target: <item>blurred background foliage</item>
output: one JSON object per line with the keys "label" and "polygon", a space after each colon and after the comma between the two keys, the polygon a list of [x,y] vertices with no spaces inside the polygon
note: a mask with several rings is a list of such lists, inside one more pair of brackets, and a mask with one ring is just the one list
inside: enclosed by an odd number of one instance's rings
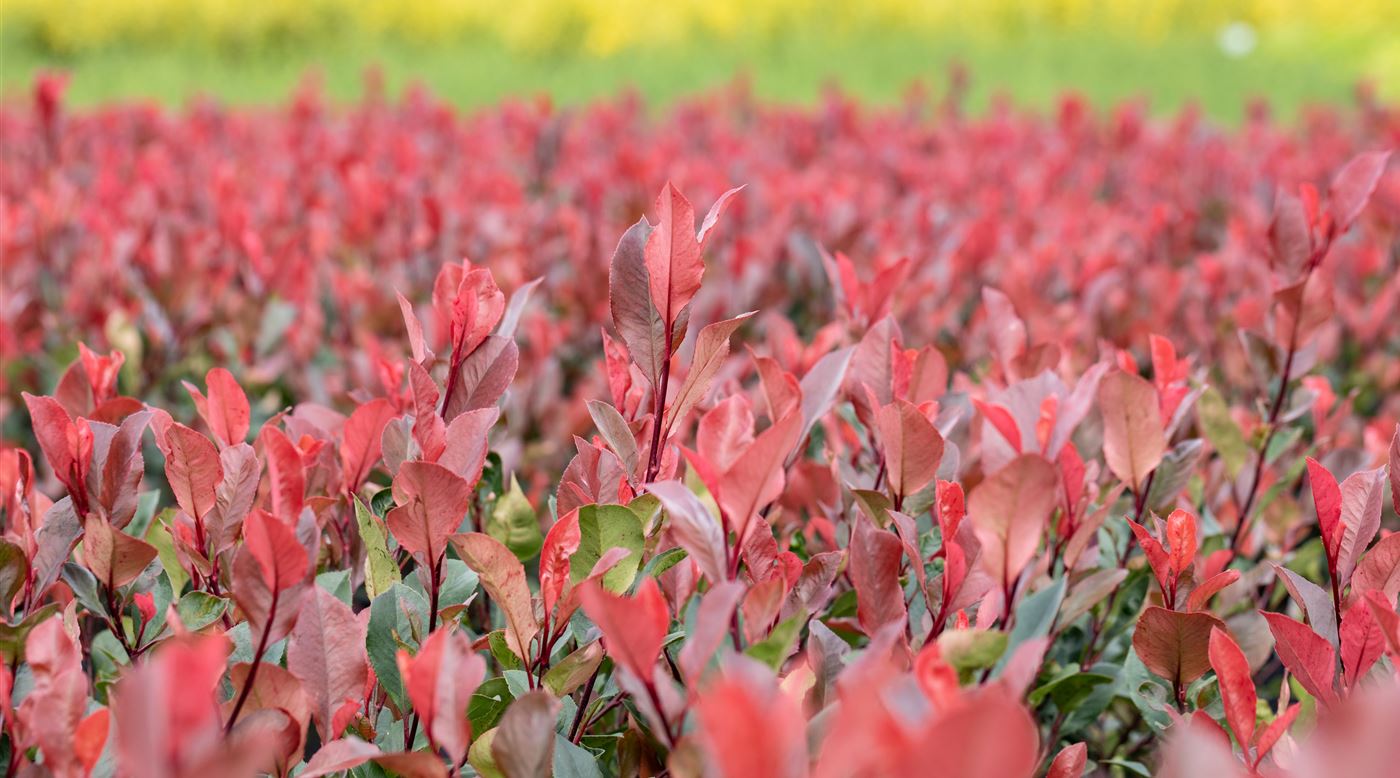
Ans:
{"label": "blurred background foliage", "polygon": [[309,71],[318,72],[332,96],[351,100],[361,92],[365,68],[378,66],[392,91],[416,81],[465,106],[487,104],[512,95],[544,94],[568,104],[632,88],[661,102],[746,75],[760,96],[797,102],[813,100],[830,83],[873,100],[895,100],[915,79],[941,84],[949,63],[962,63],[973,76],[970,98],[974,108],[1003,93],[1025,104],[1043,104],[1069,88],[1099,102],[1142,97],[1159,111],[1197,101],[1218,118],[1237,119],[1251,97],[1265,97],[1286,114],[1309,102],[1344,102],[1358,82],[1368,82],[1393,99],[1400,86],[1400,2],[1393,0],[769,0],[102,0],[0,0],[1,87],[10,95],[25,89],[39,70],[64,69],[74,74],[69,96],[79,104],[142,96],[175,103],[201,93],[240,103],[281,100]]}

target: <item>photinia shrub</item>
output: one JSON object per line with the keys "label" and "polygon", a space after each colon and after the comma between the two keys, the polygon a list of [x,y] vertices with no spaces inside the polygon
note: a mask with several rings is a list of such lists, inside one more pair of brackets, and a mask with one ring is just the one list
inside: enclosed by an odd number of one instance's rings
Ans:
{"label": "photinia shrub", "polygon": [[[703,103],[647,126],[628,103],[589,107],[573,118],[522,105],[463,120],[420,96],[334,114],[306,95],[284,114],[231,113],[203,105],[177,117],[134,106],[72,117],[7,106],[3,185],[9,445],[0,450],[0,754],[10,774],[69,776],[772,776],[1391,775],[1400,753],[1400,403],[1400,186],[1384,151],[1345,155],[1395,133],[1396,119],[1375,106],[1350,123],[1291,134],[1258,118],[1236,134],[1141,120],[1130,109],[1101,124],[1067,102],[1056,122],[1001,113],[979,120],[862,113],[836,98],[820,113]],[[648,204],[641,182],[670,167],[715,195],[703,217],[673,182]],[[231,163],[272,138],[271,151],[251,159],[265,186]],[[654,144],[618,146],[630,126]]]}

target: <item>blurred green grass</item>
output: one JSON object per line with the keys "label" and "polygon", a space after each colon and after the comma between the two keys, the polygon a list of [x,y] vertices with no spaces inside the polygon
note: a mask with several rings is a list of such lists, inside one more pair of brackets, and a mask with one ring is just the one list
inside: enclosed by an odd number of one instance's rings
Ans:
{"label": "blurred green grass", "polygon": [[738,41],[636,52],[610,57],[523,55],[491,43],[416,48],[402,43],[337,41],[312,48],[213,54],[176,46],[166,50],[101,51],[65,61],[34,49],[12,36],[0,38],[0,89],[9,100],[27,91],[35,73],[49,68],[70,71],[69,101],[84,106],[119,100],[148,99],[176,105],[200,95],[239,105],[276,103],[286,98],[311,72],[334,100],[351,101],[362,93],[366,69],[377,65],[391,94],[419,82],[441,97],[465,108],[487,106],[505,98],[547,95],[560,104],[577,104],[633,88],[656,104],[724,85],[743,73],[759,98],[788,103],[811,103],[832,83],[863,99],[885,103],[897,100],[916,79],[941,93],[951,63],[962,63],[970,72],[969,108],[980,111],[997,95],[1007,95],[1019,105],[1044,108],[1068,90],[1084,95],[1097,107],[1142,98],[1154,113],[1168,113],[1194,102],[1218,122],[1237,123],[1253,98],[1266,98],[1281,117],[1293,117],[1302,106],[1350,102],[1361,70],[1341,43],[1328,50],[1261,46],[1242,58],[1231,58],[1211,39],[1166,39],[1150,46],[1097,33],[1034,35],[1011,44],[950,36],[933,41],[916,36],[853,39],[807,35],[775,41]]}

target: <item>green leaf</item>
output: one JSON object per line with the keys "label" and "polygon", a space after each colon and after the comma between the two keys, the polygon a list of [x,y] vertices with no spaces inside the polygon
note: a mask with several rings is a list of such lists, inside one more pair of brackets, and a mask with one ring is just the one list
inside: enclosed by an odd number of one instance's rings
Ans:
{"label": "green leaf", "polygon": [[79,604],[90,613],[101,617],[108,612],[99,590],[99,583],[90,571],[83,567],[72,562],[65,562],[62,567],[61,574],[62,579],[72,591]]}
{"label": "green leaf", "polygon": [[1004,654],[1007,646],[1007,633],[991,630],[961,629],[944,631],[937,640],[942,657],[961,674],[990,667]]}
{"label": "green leaf", "polygon": [[992,677],[999,677],[1017,647],[1029,640],[1048,635],[1058,612],[1066,590],[1066,579],[1061,577],[1054,580],[1052,584],[1026,597],[1016,609],[1015,622],[1009,635],[1006,650],[993,670]]}
{"label": "green leaf", "polygon": [[147,533],[159,503],[160,493],[159,489],[151,489],[140,493],[136,510],[131,521],[122,529],[126,533],[139,538],[144,537]]}
{"label": "green leaf", "polygon": [[[372,602],[393,585],[401,580],[400,571],[388,548],[386,530],[382,522],[357,496],[354,500],[356,522],[362,543],[366,549],[365,572],[365,581],[366,593]],[[384,489],[384,493],[392,491]]]}
{"label": "green leaf", "polygon": [[581,747],[574,744],[562,735],[556,733],[553,763],[553,774],[555,778],[602,778],[602,774],[598,767],[598,757]]}
{"label": "green leaf", "polygon": [[851,491],[856,503],[866,515],[877,526],[883,528],[888,527],[891,521],[887,511],[893,506],[888,497],[882,492],[872,490],[857,489]]}
{"label": "green leaf", "polygon": [[163,511],[151,522],[146,534],[145,540],[157,549],[159,560],[169,579],[174,593],[181,593],[189,580],[189,576],[179,562],[179,558],[174,548],[173,540],[169,528],[169,522],[173,520],[176,508],[168,508]]}
{"label": "green leaf", "polygon": [[201,591],[192,591],[182,596],[176,605],[176,611],[185,627],[191,631],[198,631],[218,620],[227,611],[228,601]]}
{"label": "green leaf", "polygon": [[366,645],[369,660],[381,685],[402,710],[406,704],[406,694],[397,663],[397,653],[401,648],[415,649],[422,635],[424,620],[428,605],[421,595],[402,583],[397,583],[371,603],[371,613],[368,625]]}
{"label": "green leaf", "polygon": [[800,611],[777,625],[765,639],[749,647],[745,652],[749,656],[766,664],[775,672],[791,654],[807,618],[805,611]]}
{"label": "green leaf", "polygon": [[604,654],[601,642],[596,640],[575,650],[547,671],[543,680],[546,687],[557,696],[562,697],[570,694],[585,683],[601,664]]}
{"label": "green leaf", "polygon": [[497,765],[492,752],[491,746],[497,733],[497,729],[493,728],[477,736],[470,748],[468,754],[468,761],[471,766],[481,778],[506,778]]}
{"label": "green leaf", "polygon": [[522,561],[529,559],[538,554],[542,546],[543,538],[537,515],[514,476],[512,476],[509,490],[499,497],[486,521],[485,532],[506,546]]}
{"label": "green leaf", "polygon": [[389,510],[394,507],[395,503],[391,488],[384,488],[374,494],[371,498],[369,508],[376,517],[382,520]]}
{"label": "green leaf", "polygon": [[338,570],[317,574],[315,581],[317,586],[329,592],[346,605],[350,605],[352,596],[348,570]]}
{"label": "green leaf", "polygon": [[637,577],[637,582],[650,578],[658,577],[687,557],[687,552],[682,548],[677,547],[653,556],[648,562]]}
{"label": "green leaf", "polygon": [[510,692],[508,684],[504,678],[498,676],[484,681],[473,694],[468,707],[468,717],[471,723],[473,732],[485,732],[496,725],[513,698]]}
{"label": "green leaf", "polygon": [[1028,699],[1032,706],[1039,706],[1048,696],[1060,711],[1068,711],[1073,709],[1097,687],[1114,681],[1113,676],[1082,671],[1077,663],[1071,663],[1053,678],[1031,692]]}
{"label": "green leaf", "polygon": [[524,666],[522,659],[511,650],[506,639],[504,630],[496,630],[488,634],[488,644],[492,655],[501,666],[503,670],[522,670]]}
{"label": "green leaf", "polygon": [[1228,406],[1222,395],[1213,387],[1207,387],[1202,393],[1197,402],[1197,415],[1204,434],[1219,455],[1231,480],[1236,478],[1249,458],[1249,447],[1242,432],[1230,414]]}
{"label": "green leaf", "polygon": [[25,640],[32,629],[59,610],[57,603],[50,603],[30,611],[17,625],[0,621],[0,659],[11,665],[17,665],[24,655]]}
{"label": "green leaf", "polygon": [[614,548],[624,548],[632,552],[602,577],[602,583],[605,588],[618,593],[626,591],[636,576],[645,540],[641,522],[633,511],[622,505],[588,505],[579,508],[580,546],[570,560],[570,572],[572,583],[577,584],[586,578],[603,554]]}

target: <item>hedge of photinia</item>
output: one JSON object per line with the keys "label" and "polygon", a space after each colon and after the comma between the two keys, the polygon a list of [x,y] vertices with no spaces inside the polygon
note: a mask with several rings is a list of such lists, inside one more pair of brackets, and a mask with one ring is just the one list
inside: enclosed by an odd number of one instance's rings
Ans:
{"label": "hedge of photinia", "polygon": [[[1392,775],[1400,759],[1400,532],[1400,242],[1400,175],[1385,172],[1398,119],[1375,105],[1282,128],[1259,116],[1237,131],[1143,119],[1130,108],[1098,120],[1070,101],[1054,121],[1002,111],[972,120],[947,103],[871,112],[835,99],[816,111],[767,109],[730,95],[650,119],[626,102],[563,112],[521,105],[464,118],[421,97],[331,111],[309,97],[271,113],[119,107],[66,116],[56,82],[41,83],[34,104],[0,111],[7,448],[0,449],[0,757],[12,775],[182,776],[767,776]],[[701,217],[681,187],[711,206]]]}

